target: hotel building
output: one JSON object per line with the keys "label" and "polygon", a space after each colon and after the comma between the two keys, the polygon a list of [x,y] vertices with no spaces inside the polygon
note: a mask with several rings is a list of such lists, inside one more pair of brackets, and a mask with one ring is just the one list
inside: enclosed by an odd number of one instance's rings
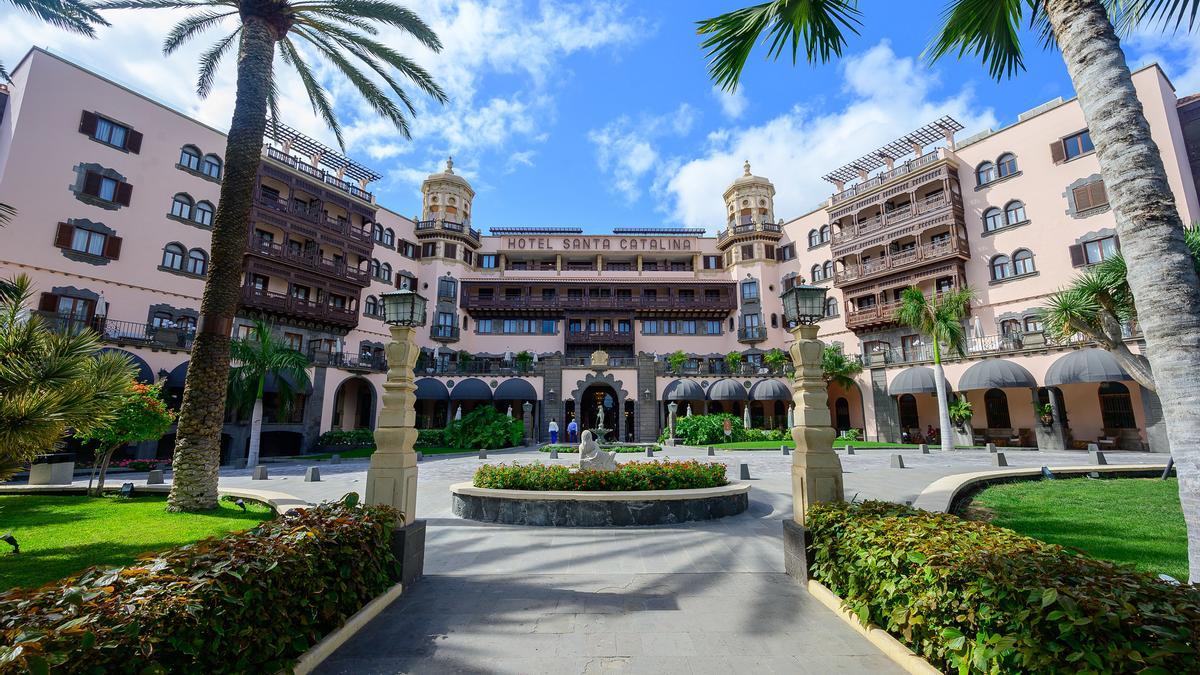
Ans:
{"label": "hotel building", "polygon": [[[1006,128],[960,139],[961,124],[945,116],[827,174],[833,193],[817,209],[802,215],[776,214],[774,197],[789,187],[735,166],[722,199],[727,217],[713,237],[700,229],[617,229],[602,235],[550,228],[482,228],[472,215],[477,194],[451,163],[423,183],[421,204],[380,205],[370,189],[379,174],[282,124],[264,150],[247,237],[242,303],[235,335],[262,317],[312,361],[311,386],[286,418],[277,412],[269,382],[263,454],[292,454],[309,449],[324,430],[374,427],[386,369],[381,294],[395,288],[413,288],[428,299],[429,325],[419,332],[418,422],[437,427],[481,404],[522,416],[529,401],[535,434],[543,439],[550,419],[593,427],[600,406],[616,438],[655,440],[666,422],[666,403],[676,401],[680,414],[749,410],[755,427],[784,427],[791,396],[787,373],[770,355],[790,342],[778,295],[799,280],[830,287],[820,334],[865,365],[853,388],[830,385],[831,414],[838,429],[858,428],[871,440],[916,439],[938,425],[928,344],[892,317],[900,291],[912,285],[931,293],[967,286],[974,290],[966,356],[951,356],[945,368],[949,389],[973,402],[977,441],[1058,449],[1092,442],[1132,449],[1167,450],[1160,408],[1154,394],[1134,383],[1111,356],[1081,339],[1055,340],[1044,335],[1035,311],[1051,293],[1121,246],[1078,103],[1057,99],[1025,113]],[[37,286],[34,308],[64,329],[91,325],[111,348],[131,355],[146,382],[162,382],[173,403],[181,396],[207,266],[210,232],[222,175],[223,133],[55,54],[33,48],[12,71],[13,82],[0,92],[0,201],[17,207],[18,217],[0,232],[0,276],[28,273]],[[1196,168],[1200,166],[1200,101],[1178,98],[1161,69],[1149,65],[1133,77],[1185,223],[1197,220]],[[224,460],[244,456],[249,424],[230,421],[223,440]],[[137,449],[138,454],[170,456],[173,437]],[[1043,425],[1034,409],[1039,402],[1053,405],[1053,423]],[[689,357],[681,364],[666,358],[679,349]],[[1141,347],[1136,326],[1130,326],[1129,343]]]}

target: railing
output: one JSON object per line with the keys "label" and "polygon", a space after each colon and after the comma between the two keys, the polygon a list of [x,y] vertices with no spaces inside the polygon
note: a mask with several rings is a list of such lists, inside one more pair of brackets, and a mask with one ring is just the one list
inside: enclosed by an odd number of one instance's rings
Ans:
{"label": "railing", "polygon": [[[632,368],[637,366],[637,357],[619,356],[610,356],[608,359],[608,367],[613,368]],[[592,361],[590,356],[575,356],[564,358],[564,367],[592,367]]]}
{"label": "railing", "polygon": [[949,198],[943,195],[932,199],[919,200],[916,204],[907,204],[890,211],[883,213],[843,226],[832,234],[831,241],[833,245],[843,244],[864,235],[884,230],[888,227],[904,223],[926,214],[941,210],[949,206],[951,202]]}
{"label": "railing", "polygon": [[915,169],[925,166],[934,162],[942,156],[941,150],[934,151],[916,158],[907,161],[887,171],[835,194],[831,198],[831,205],[841,202],[866,192],[887,182],[892,179],[909,174]]}
{"label": "railing", "polygon": [[532,363],[527,367],[523,367],[511,360],[475,356],[469,361],[434,361],[425,356],[419,360],[414,372],[418,375],[471,375],[488,374],[506,376],[518,376],[541,375],[543,371],[540,363]]}
{"label": "railing", "polygon": [[304,174],[315,178],[322,183],[335,187],[367,202],[373,202],[372,193],[362,189],[327,172],[273,147],[267,146],[266,151],[267,156],[272,159],[288,166]]}
{"label": "railing", "polygon": [[249,243],[249,252],[273,259],[280,260],[343,279],[349,280],[364,286],[369,285],[369,273],[349,265],[343,261],[324,257],[317,250],[295,250],[264,237],[252,236]]}
{"label": "railing", "polygon": [[738,342],[757,342],[764,341],[767,337],[766,332],[766,328],[762,326],[754,326],[750,327],[743,327],[738,329]]}
{"label": "railing", "polygon": [[462,223],[440,219],[425,220],[417,221],[415,229],[419,231],[435,229],[439,229],[467,235],[477,243],[481,241],[481,232]]}
{"label": "railing", "polygon": [[388,365],[385,357],[372,354],[356,354],[323,350],[310,350],[308,356],[314,366],[334,367],[352,371],[386,372]]}
{"label": "railing", "polygon": [[460,329],[457,325],[439,324],[435,324],[431,326],[430,333],[431,339],[442,341],[455,341],[459,340],[460,334]]}
{"label": "railing", "polygon": [[733,294],[724,294],[718,297],[700,296],[691,298],[669,297],[621,296],[592,297],[588,296],[545,297],[529,296],[512,297],[508,296],[478,296],[464,293],[462,307],[473,310],[489,309],[506,310],[610,310],[663,311],[727,312],[737,308],[737,301]]}
{"label": "railing", "polygon": [[141,345],[152,347],[175,349],[190,349],[195,338],[195,329],[191,327],[178,327],[117,320],[106,317],[93,317],[87,320],[52,312],[37,311],[37,313],[52,331],[75,333],[90,329],[99,333],[102,340],[124,345]]}
{"label": "railing", "polygon": [[727,376],[750,377],[782,377],[790,374],[795,370],[791,364],[768,366],[764,364],[750,363],[743,363],[733,369],[723,360],[711,360],[688,363],[677,369],[672,368],[666,361],[660,362],[656,370],[659,375],[668,376]]}
{"label": "railing", "polygon": [[782,228],[779,224],[766,222],[760,222],[756,223],[738,223],[728,227],[718,234],[718,245],[731,237],[757,232],[782,233]]}
{"label": "railing", "polygon": [[571,331],[567,330],[565,334],[565,343],[570,344],[631,344],[635,341],[633,331],[605,330],[589,330]]}
{"label": "railing", "polygon": [[[963,353],[943,347],[940,354],[943,362],[959,360],[966,358],[1045,349],[1051,347],[1080,346],[1090,343],[1091,339],[1081,334],[1077,334],[1064,338],[1056,338],[1038,331],[1029,333],[1016,332],[1003,334],[968,337],[965,341]],[[932,344],[920,344],[876,350],[864,356],[863,360],[864,364],[908,364],[933,361]],[[1126,337],[1131,338],[1137,334],[1125,327]]]}
{"label": "railing", "polygon": [[865,279],[879,273],[903,269],[915,264],[934,261],[957,255],[969,255],[969,248],[966,242],[956,238],[952,238],[946,241],[929,244],[880,256],[863,263],[846,265],[844,269],[835,271],[834,283],[838,284]]}
{"label": "railing", "polygon": [[337,306],[324,302],[319,302],[300,297],[260,290],[252,286],[244,286],[242,292],[242,301],[245,306],[306,318],[352,326],[357,325],[357,314],[355,310]]}

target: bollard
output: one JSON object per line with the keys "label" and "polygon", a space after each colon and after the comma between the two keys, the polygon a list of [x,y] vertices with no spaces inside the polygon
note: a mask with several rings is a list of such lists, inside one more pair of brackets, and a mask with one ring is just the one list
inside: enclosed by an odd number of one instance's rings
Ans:
{"label": "bollard", "polygon": [[890,462],[890,468],[901,469],[905,468],[903,456],[899,454],[892,454]]}
{"label": "bollard", "polygon": [[417,461],[420,462],[423,460],[423,452],[419,450],[418,449],[415,453],[416,455]]}
{"label": "bollard", "polygon": [[1096,465],[1107,465],[1107,461],[1104,452],[1096,450],[1089,453],[1091,457],[1091,464]]}
{"label": "bollard", "polygon": [[786,456],[792,454],[790,453],[790,449],[789,447],[785,445],[781,445],[780,448],[782,455]]}
{"label": "bollard", "polygon": [[716,455],[715,448],[712,446],[708,446],[707,449],[707,455],[711,457]]}
{"label": "bollard", "polygon": [[268,473],[266,465],[262,465],[260,464],[255,467],[252,472],[251,480],[268,480]]}
{"label": "bollard", "polygon": [[852,445],[845,445],[846,449],[847,455],[855,455],[855,447]]}
{"label": "bollard", "polygon": [[994,466],[1001,467],[1007,467],[1008,465],[1004,452],[997,452],[993,457],[993,462]]}
{"label": "bollard", "polygon": [[1099,445],[1096,443],[1087,443],[1087,451],[1090,453],[1099,452]]}
{"label": "bollard", "polygon": [[742,461],[739,465],[739,476],[740,480],[750,480],[751,478],[748,463]]}
{"label": "bollard", "polygon": [[550,458],[553,459],[557,459],[558,457],[558,451],[556,447],[552,447],[550,451]]}
{"label": "bollard", "polygon": [[321,482],[319,468],[315,466],[311,467],[307,467],[305,471],[304,482]]}
{"label": "bollard", "polygon": [[332,465],[340,464],[342,457],[338,454],[332,454],[330,458],[329,463]]}
{"label": "bollard", "polygon": [[921,454],[930,454],[930,450],[928,444],[921,444],[919,445]]}
{"label": "bollard", "polygon": [[986,446],[988,452],[993,454],[997,453],[997,448],[994,443],[988,442]]}
{"label": "bollard", "polygon": [[159,469],[156,469],[149,472],[146,482],[147,485],[159,485],[164,484],[164,478],[163,471]]}
{"label": "bollard", "polygon": [[486,449],[482,448],[481,448],[478,453],[478,459],[487,459],[487,453]]}
{"label": "bollard", "polygon": [[653,446],[650,446],[646,448],[645,453],[646,457],[654,457],[654,450]]}

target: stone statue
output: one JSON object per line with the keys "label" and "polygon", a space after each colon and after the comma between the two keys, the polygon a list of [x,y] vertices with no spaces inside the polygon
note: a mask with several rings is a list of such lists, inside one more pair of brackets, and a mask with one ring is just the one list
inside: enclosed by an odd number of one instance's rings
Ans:
{"label": "stone statue", "polygon": [[605,429],[604,423],[604,419],[605,415],[603,406],[599,406],[597,410],[597,429]]}
{"label": "stone statue", "polygon": [[590,430],[585,430],[582,434],[579,448],[580,458],[578,467],[582,470],[613,471],[617,469],[616,452],[608,452],[600,449],[599,445],[595,442],[593,434]]}

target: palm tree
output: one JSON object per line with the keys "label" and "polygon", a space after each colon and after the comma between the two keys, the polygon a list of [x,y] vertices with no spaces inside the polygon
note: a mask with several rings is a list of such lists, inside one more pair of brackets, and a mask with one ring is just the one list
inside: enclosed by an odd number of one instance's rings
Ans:
{"label": "palm tree", "polygon": [[933,300],[916,287],[908,287],[902,293],[895,317],[900,322],[929,337],[931,341],[939,415],[939,434],[942,450],[950,452],[953,448],[946,383],[942,361],[942,345],[961,355],[965,353],[966,333],[963,320],[968,316],[972,292],[967,288],[941,293]]}
{"label": "palm tree", "polygon": [[863,366],[859,361],[844,354],[841,344],[825,345],[822,356],[822,369],[824,378],[827,384],[835,383],[847,390],[852,390],[857,386],[853,378],[862,372]]}
{"label": "palm tree", "polygon": [[[1026,18],[1046,45],[1060,48],[1093,141],[1129,269],[1128,283],[1136,303],[1180,476],[1179,487],[1188,530],[1191,579],[1200,579],[1200,416],[1194,413],[1200,409],[1200,280],[1184,241],[1183,227],[1159,152],[1136,94],[1117,32],[1153,22],[1163,29],[1194,28],[1200,13],[1200,0],[951,0],[927,55],[933,61],[949,53],[980,57],[997,80],[1023,69],[1020,29]],[[775,0],[698,22],[712,78],[727,91],[736,88],[746,60],[760,38],[769,44],[768,55],[775,59],[789,47],[794,62],[803,43],[808,62],[827,62],[842,53],[847,33],[857,33],[861,15],[857,0]]]}
{"label": "palm tree", "polygon": [[309,380],[306,369],[310,366],[307,357],[274,336],[269,325],[261,321],[256,321],[248,337],[233,340],[231,344],[231,355],[235,366],[231,369],[229,381],[229,395],[231,403],[243,413],[250,409],[251,415],[251,433],[246,465],[252,467],[258,463],[263,412],[263,397],[266,380],[271,377],[277,385],[277,399],[282,413],[287,414],[296,396],[293,386],[304,388],[308,386]]}
{"label": "palm tree", "polygon": [[[410,131],[406,115],[416,114],[412,100],[394,76],[393,71],[439,102],[447,100],[444,92],[425,69],[373,37],[381,26],[399,29],[435,52],[442,48],[438,37],[414,12],[385,0],[113,0],[96,5],[103,9],[172,9],[192,12],[172,29],[164,41],[164,54],[170,54],[192,38],[229,20],[237,27],[213,43],[200,57],[197,92],[202,98],[210,94],[218,64],[236,43],[238,48],[236,98],[225,151],[225,170],[212,232],[211,265],[201,303],[201,315],[186,380],[173,463],[174,480],[167,507],[172,510],[199,510],[216,508],[220,439],[230,362],[231,332],[240,297],[242,262],[247,243],[247,225],[270,110],[272,120],[278,120],[274,58],[277,45],[282,62],[296,71],[314,110],[343,144],[342,133],[329,98],[298,47],[302,44],[339,71],[375,112],[393,123],[406,137]],[[366,65],[400,102],[398,106],[349,56]]]}
{"label": "palm tree", "polygon": [[23,464],[51,451],[60,443],[68,429],[84,434],[104,425],[112,418],[115,408],[133,387],[135,371],[128,358],[112,352],[100,352],[100,336],[91,330],[59,330],[25,308],[33,294],[31,281],[26,275],[20,275],[0,283],[0,480],[5,479]]}

